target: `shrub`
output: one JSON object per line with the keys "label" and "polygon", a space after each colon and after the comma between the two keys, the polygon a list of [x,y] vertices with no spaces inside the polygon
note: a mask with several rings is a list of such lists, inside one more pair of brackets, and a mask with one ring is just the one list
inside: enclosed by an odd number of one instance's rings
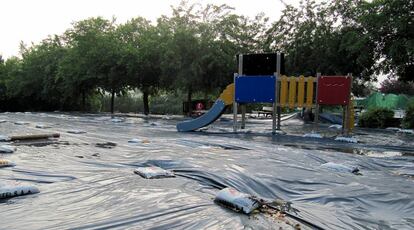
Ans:
{"label": "shrub", "polygon": [[371,109],[363,113],[359,118],[358,124],[362,127],[379,128],[383,128],[387,127],[387,124],[392,123],[394,113],[392,110],[384,108],[374,108],[376,109]]}
{"label": "shrub", "polygon": [[411,99],[407,106],[406,113],[404,118],[402,122],[404,128],[414,128],[414,99]]}

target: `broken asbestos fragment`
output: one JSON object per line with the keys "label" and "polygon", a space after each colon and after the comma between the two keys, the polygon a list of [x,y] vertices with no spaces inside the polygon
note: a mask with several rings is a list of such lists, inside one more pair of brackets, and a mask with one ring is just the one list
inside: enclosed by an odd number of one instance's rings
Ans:
{"label": "broken asbestos fragment", "polygon": [[151,167],[139,167],[134,170],[134,172],[144,178],[149,179],[157,179],[162,178],[175,177],[174,173],[171,171],[163,169],[159,167],[153,166],[149,166]]}
{"label": "broken asbestos fragment", "polygon": [[215,198],[215,202],[238,212],[242,212],[246,214],[249,214],[260,206],[260,203],[256,200],[251,195],[239,192],[233,188],[225,188],[221,190],[220,190],[216,196]]}

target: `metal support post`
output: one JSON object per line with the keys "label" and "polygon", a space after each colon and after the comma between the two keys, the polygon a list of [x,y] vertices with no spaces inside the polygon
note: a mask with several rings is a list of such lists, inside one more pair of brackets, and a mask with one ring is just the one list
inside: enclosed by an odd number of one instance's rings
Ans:
{"label": "metal support post", "polygon": [[319,110],[318,93],[318,88],[319,80],[321,76],[321,73],[317,73],[316,91],[316,99],[315,108],[314,125],[314,129],[316,129],[319,122]]}
{"label": "metal support post", "polygon": [[[238,74],[234,74],[235,92],[237,87],[236,83],[236,79],[238,76],[242,76],[243,72],[243,56],[244,55],[240,54],[238,56]],[[233,121],[234,119],[233,126],[233,131],[236,132],[237,132],[237,116],[238,112],[237,110],[238,104],[236,101],[236,96],[234,91],[233,113]],[[243,113],[242,116],[242,127],[244,126],[243,122]]]}
{"label": "metal support post", "polygon": [[[276,75],[275,73],[276,78],[275,97],[274,107],[275,107],[276,105],[277,121],[277,125],[276,129],[279,130],[280,130],[281,122],[281,109],[279,104],[279,94],[280,96],[279,88],[279,84],[277,80],[277,79],[281,77],[281,53],[277,51]],[[273,123],[275,124],[276,122],[275,112],[275,108],[274,108]],[[275,130],[272,131],[275,133]]]}
{"label": "metal support post", "polygon": [[348,96],[348,104],[346,106],[346,111],[344,119],[345,119],[345,135],[348,136],[349,136],[351,131],[350,116],[351,116],[350,111],[351,101],[352,83],[352,74],[348,72],[347,77],[350,78],[350,90]]}
{"label": "metal support post", "polygon": [[245,129],[246,117],[246,106],[245,104],[241,104],[241,116],[242,114],[241,123],[241,129]]}
{"label": "metal support post", "polygon": [[345,133],[346,128],[347,130],[347,113],[348,107],[346,106],[342,106],[342,127],[341,132],[343,136]]}
{"label": "metal support post", "polygon": [[277,107],[278,95],[278,90],[277,73],[274,73],[275,81],[275,101],[273,102],[272,113],[272,134],[275,134],[276,132],[277,126],[279,127],[276,122],[277,111],[278,105]]}
{"label": "metal support post", "polygon": [[[234,89],[233,102],[233,132],[237,132],[237,105],[238,107],[236,100],[235,94],[235,90]],[[236,84],[236,78],[238,75],[236,72],[234,75],[234,84]],[[236,85],[235,86],[236,88]]]}

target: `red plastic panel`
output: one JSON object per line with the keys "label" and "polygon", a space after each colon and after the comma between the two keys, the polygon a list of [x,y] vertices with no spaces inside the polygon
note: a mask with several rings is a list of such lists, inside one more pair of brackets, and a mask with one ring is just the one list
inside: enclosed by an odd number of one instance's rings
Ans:
{"label": "red plastic panel", "polygon": [[323,105],[347,105],[349,102],[349,98],[351,83],[351,77],[347,76],[321,76],[318,81],[317,98],[317,103]]}

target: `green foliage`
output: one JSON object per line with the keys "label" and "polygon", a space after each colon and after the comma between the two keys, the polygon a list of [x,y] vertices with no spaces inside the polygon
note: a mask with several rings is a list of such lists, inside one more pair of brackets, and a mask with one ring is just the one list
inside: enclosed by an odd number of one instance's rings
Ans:
{"label": "green foliage", "polygon": [[391,0],[374,0],[372,1],[363,3],[360,8],[360,15],[358,21],[364,29],[370,40],[375,41],[376,59],[381,61],[377,69],[386,73],[390,72],[396,74],[400,80],[407,81],[412,80],[414,73],[414,64],[413,60],[414,50],[414,37],[413,18],[414,0],[401,1]]}
{"label": "green foliage", "polygon": [[381,84],[380,90],[382,93],[389,94],[391,93],[396,94],[400,94],[413,95],[414,97],[414,81],[409,82],[405,82],[399,81],[395,79],[385,79]]}
{"label": "green foliage", "polygon": [[402,124],[404,128],[409,128],[413,129],[414,127],[414,98],[410,100],[407,107],[405,117],[403,119]]}
{"label": "green foliage", "polygon": [[393,119],[394,113],[392,110],[384,108],[374,108],[376,109],[371,109],[363,113],[359,118],[358,125],[362,127],[377,128],[385,128],[391,121]]}
{"label": "green foliage", "polygon": [[[154,114],[182,114],[183,109],[182,106],[182,101],[181,97],[174,93],[163,93],[155,97],[150,97],[149,102],[151,106],[151,112]],[[116,111],[124,113],[132,112],[137,113],[137,112],[142,113],[144,112],[143,107],[143,97],[142,93],[133,92],[129,92],[117,98],[115,102]],[[107,94],[100,98],[102,106],[102,112],[106,112],[110,111],[110,96]]]}
{"label": "green foliage", "polygon": [[317,3],[312,0],[302,1],[298,8],[287,6],[283,12],[280,20],[275,22],[272,27],[268,32],[268,39],[267,43],[270,50],[280,50],[284,52],[286,57],[286,72],[295,75],[311,75],[315,76],[317,72],[328,74],[346,75],[348,73],[353,73],[354,77],[368,80],[373,71],[371,67],[375,64],[374,53],[374,42],[364,33],[364,29],[356,22],[354,18],[358,17],[357,9],[360,5],[360,1],[332,1],[328,3]]}

